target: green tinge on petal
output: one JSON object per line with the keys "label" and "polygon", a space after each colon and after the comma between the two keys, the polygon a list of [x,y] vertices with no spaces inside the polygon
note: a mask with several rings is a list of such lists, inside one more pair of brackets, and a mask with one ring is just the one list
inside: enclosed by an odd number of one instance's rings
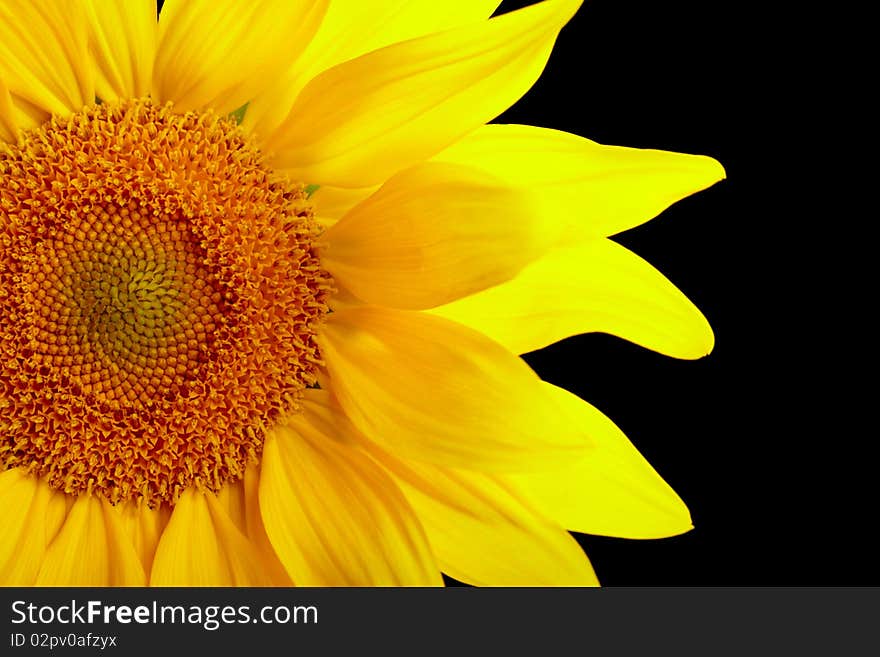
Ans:
{"label": "green tinge on petal", "polygon": [[246,113],[249,103],[248,101],[241,106],[229,114],[228,118],[236,122],[239,126],[242,122]]}

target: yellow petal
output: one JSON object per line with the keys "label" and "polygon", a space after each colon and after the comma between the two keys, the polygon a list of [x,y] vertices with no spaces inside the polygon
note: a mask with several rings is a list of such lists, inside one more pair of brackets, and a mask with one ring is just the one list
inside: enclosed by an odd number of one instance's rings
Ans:
{"label": "yellow petal", "polygon": [[582,0],[549,0],[479,23],[386,47],[342,64],[320,74],[303,89],[272,144],[277,152],[275,166],[286,168],[293,179],[345,187],[363,187],[378,183],[404,168],[425,159],[504,111],[524,94],[539,77],[558,33],[578,8]]}
{"label": "yellow petal", "polygon": [[3,520],[0,524],[0,586],[30,586],[34,584],[45,554],[46,548],[56,535],[66,515],[66,503],[64,494],[57,492],[44,483],[20,469],[15,468],[0,472],[0,506],[3,510]]}
{"label": "yellow petal", "polygon": [[244,484],[239,480],[225,484],[222,489],[216,493],[216,500],[224,510],[227,516],[239,530],[243,534],[247,537],[247,514]]}
{"label": "yellow petal", "polygon": [[546,394],[539,378],[523,361],[475,331],[449,321],[422,313],[365,306],[348,308],[331,314],[319,339],[334,394],[353,423],[364,435],[398,455],[473,470],[523,471],[563,462],[588,439],[559,418],[555,402]]}
{"label": "yellow petal", "polygon": [[16,143],[19,127],[16,122],[14,109],[11,96],[8,89],[0,77],[0,140],[9,143]]}
{"label": "yellow petal", "polygon": [[[342,285],[335,283],[334,285],[335,289],[329,298],[328,303],[332,313],[349,307],[365,305],[364,303],[350,292],[345,289]],[[320,383],[321,372],[318,373]]]}
{"label": "yellow petal", "polygon": [[0,4],[0,74],[12,95],[13,105],[21,103],[43,113],[47,118],[50,113],[66,115],[94,102],[94,78],[88,51],[88,32],[83,3],[66,0],[44,0],[40,2],[29,0],[6,0]]}
{"label": "yellow petal", "polygon": [[153,64],[155,56],[157,29],[156,3],[152,0],[87,0],[86,4],[89,26],[89,42],[96,73],[95,88],[97,95],[103,100],[134,98],[146,96],[150,93]]}
{"label": "yellow petal", "polygon": [[325,185],[318,188],[311,197],[315,205],[315,210],[318,217],[326,226],[332,225],[354,207],[366,199],[379,189],[378,186],[350,189]]}
{"label": "yellow petal", "polygon": [[290,110],[296,97],[306,83],[323,71],[343,62],[388,45],[488,18],[499,4],[498,0],[398,0],[332,0],[319,29],[301,56],[285,75],[281,76],[264,92],[256,96],[249,107],[243,124],[259,136],[270,137]]}
{"label": "yellow petal", "polygon": [[326,9],[328,0],[256,0],[245,2],[230,0],[167,0],[159,17],[159,33],[153,80],[153,97],[162,102],[173,101],[178,111],[210,107],[222,114],[229,113],[248,102],[288,68],[306,46],[318,27]]}
{"label": "yellow petal", "polygon": [[274,586],[290,586],[294,584],[276,553],[266,532],[261,513],[259,499],[260,466],[256,464],[251,464],[246,471],[243,481],[244,499],[245,506],[246,534],[259,552],[264,568],[270,577]]}
{"label": "yellow petal", "polygon": [[672,489],[654,470],[612,421],[590,405],[567,391],[548,384],[543,385],[553,391],[571,422],[582,427],[589,432],[596,446],[584,450],[581,456],[566,467],[547,472],[512,475],[506,478],[526,500],[548,517],[569,529],[585,533],[639,539],[651,539],[677,535],[688,531],[693,527],[687,507]]}
{"label": "yellow petal", "polygon": [[725,177],[724,169],[717,161],[709,157],[662,151],[602,145],[576,135],[549,129],[518,125],[486,125],[434,156],[436,161],[479,167],[527,194],[534,211],[543,219],[548,230],[568,229],[567,242],[612,235],[646,222],[680,199],[708,187]]}
{"label": "yellow petal", "polygon": [[216,495],[216,502],[224,514],[241,534],[247,538],[256,554],[262,570],[273,586],[291,586],[292,582],[274,552],[265,533],[260,515],[257,491],[259,483],[259,465],[250,464],[243,479],[225,484]]}
{"label": "yellow petal", "polygon": [[548,522],[522,502],[500,480],[484,474],[440,467],[413,461],[402,461],[377,448],[369,451],[393,475],[415,510],[426,531],[432,548],[443,571],[460,581],[479,586],[590,586],[599,584],[588,559],[572,536],[558,525]]}
{"label": "yellow petal", "polygon": [[324,403],[307,402],[301,415],[290,417],[289,424],[280,426],[268,435],[264,448],[259,496],[263,520],[272,545],[297,585],[311,586],[440,585],[442,581],[422,529],[402,494],[388,476],[362,452],[337,442],[336,433],[345,430],[342,418],[335,417]]}
{"label": "yellow petal", "polygon": [[623,247],[607,239],[598,239],[573,247],[555,249],[527,267],[515,279],[429,312],[469,326],[499,342],[515,353],[524,353],[541,348],[572,335],[589,332],[603,332],[615,335],[672,357],[691,359],[703,357],[712,350],[715,341],[712,329],[700,311],[658,271],[645,261]]}
{"label": "yellow petal", "polygon": [[524,265],[538,257],[548,246],[523,205],[520,195],[480,171],[459,165],[425,163],[408,169],[394,176],[375,194],[357,206],[326,232],[324,240],[329,247],[322,253],[322,262],[337,282],[366,302],[400,308],[417,309],[429,308],[454,300],[512,278]]}
{"label": "yellow petal", "polygon": [[17,96],[12,95],[0,78],[0,140],[7,143],[16,143],[21,131],[37,127],[49,119],[50,115],[34,105]]}
{"label": "yellow petal", "polygon": [[152,586],[263,586],[272,584],[255,547],[236,526],[213,493],[204,493],[189,489],[183,493],[175,505],[170,519],[157,548],[150,580]]}
{"label": "yellow petal", "polygon": [[143,504],[128,502],[118,506],[124,528],[136,550],[146,573],[150,572],[157,546],[170,517],[171,511],[169,507],[164,504],[152,509]]}
{"label": "yellow petal", "polygon": [[146,586],[146,577],[143,566],[133,543],[123,527],[123,522],[119,512],[108,503],[90,494],[83,494],[78,496],[59,532],[46,551],[36,584],[46,586]]}

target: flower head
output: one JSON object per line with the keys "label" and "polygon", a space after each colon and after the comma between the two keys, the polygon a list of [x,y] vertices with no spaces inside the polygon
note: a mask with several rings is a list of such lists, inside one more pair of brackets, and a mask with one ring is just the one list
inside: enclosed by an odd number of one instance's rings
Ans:
{"label": "flower head", "polygon": [[575,135],[527,126],[487,124],[526,92],[540,74],[559,31],[580,6],[579,0],[548,0],[490,19],[499,2],[276,0],[246,3],[169,0],[158,17],[153,1],[14,2],[0,6],[0,502],[0,583],[65,585],[421,585],[442,583],[441,572],[475,584],[596,584],[590,563],[566,529],[646,539],[689,530],[688,510],[609,420],[582,399],[541,381],[517,355],[588,330],[609,332],[677,358],[698,358],[712,350],[712,331],[698,310],[652,267],[606,237],[644,222],[677,200],[724,177],[711,158],[600,145]]}

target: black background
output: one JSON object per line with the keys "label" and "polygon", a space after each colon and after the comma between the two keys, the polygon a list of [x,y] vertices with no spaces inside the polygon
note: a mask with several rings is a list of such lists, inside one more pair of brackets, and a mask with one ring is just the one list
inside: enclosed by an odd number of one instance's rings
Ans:
{"label": "black background", "polygon": [[[717,158],[726,168],[729,179],[670,208],[656,220],[614,238],[655,265],[700,307],[716,331],[716,348],[708,358],[694,362],[672,360],[607,335],[577,336],[525,357],[544,378],[579,394],[610,416],[689,505],[696,529],[685,535],[653,542],[578,536],[604,585],[855,585],[880,583],[877,563],[875,457],[876,432],[864,429],[854,415],[870,394],[851,392],[850,379],[867,365],[868,353],[858,346],[857,311],[848,308],[850,282],[834,280],[842,248],[833,226],[848,214],[819,205],[826,188],[808,181],[801,171],[824,164],[819,148],[835,137],[814,118],[822,93],[813,74],[808,98],[801,97],[800,55],[784,39],[798,27],[788,15],[783,22],[736,2],[588,0],[562,34],[544,75],[530,93],[497,121],[541,125],[576,133],[603,143],[704,154]],[[531,3],[506,1],[501,10]]]}
{"label": "black background", "polygon": [[[804,32],[800,16],[735,3],[698,0],[588,0],[561,35],[544,75],[522,101],[496,120],[563,129],[603,143],[705,154],[722,161],[729,179],[670,208],[654,221],[614,238],[659,268],[702,309],[716,332],[716,348],[708,358],[695,362],[674,360],[606,335],[581,335],[525,357],[543,378],[579,394],[610,416],[689,505],[696,529],[680,537],[646,542],[578,535],[604,585],[878,585],[874,462],[876,431],[866,430],[855,416],[871,395],[850,385],[852,373],[866,371],[868,355],[858,344],[863,332],[848,306],[851,283],[834,279],[844,247],[828,227],[843,211],[819,205],[829,183],[814,181],[821,147],[834,139],[823,126],[823,91],[811,65],[813,57],[790,38]],[[503,0],[500,12],[531,4],[532,0]]]}

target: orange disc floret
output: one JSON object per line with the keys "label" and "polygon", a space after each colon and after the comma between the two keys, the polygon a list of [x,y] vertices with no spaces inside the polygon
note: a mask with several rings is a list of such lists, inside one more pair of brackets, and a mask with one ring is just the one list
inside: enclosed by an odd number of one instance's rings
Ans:
{"label": "orange disc floret", "polygon": [[321,268],[314,242],[318,232],[305,190],[272,172],[233,122],[208,113],[175,114],[171,106],[157,107],[144,99],[94,106],[65,119],[52,119],[0,153],[0,462],[5,468],[24,467],[68,494],[94,490],[113,502],[143,498],[149,505],[174,501],[187,486],[213,490],[238,477],[259,456],[265,432],[280,415],[296,410],[303,388],[314,384],[320,355],[314,338],[326,311],[331,279]]}

